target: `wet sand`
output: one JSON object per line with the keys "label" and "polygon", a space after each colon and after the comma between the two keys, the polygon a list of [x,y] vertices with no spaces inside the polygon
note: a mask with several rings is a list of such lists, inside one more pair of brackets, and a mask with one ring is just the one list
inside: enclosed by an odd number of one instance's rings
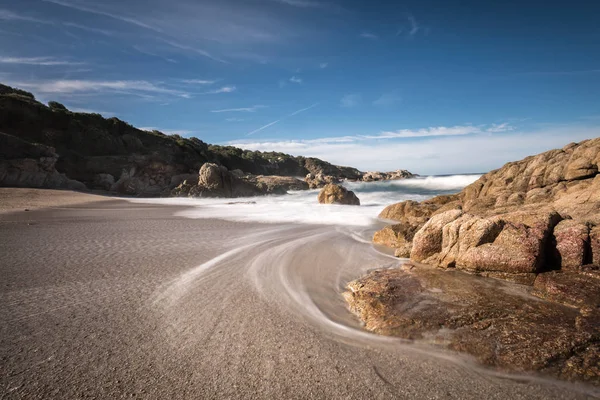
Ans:
{"label": "wet sand", "polygon": [[278,398],[328,398],[519,399],[586,398],[599,394],[597,389],[525,376],[509,376],[478,367],[468,359],[438,350],[364,332],[347,309],[340,293],[344,284],[370,269],[399,262],[379,252],[366,240],[372,231],[339,227],[281,224],[246,224],[210,219],[193,220],[173,216],[181,207],[135,204],[122,200],[107,199],[91,202],[80,196],[77,201],[52,203],[49,208],[0,214],[0,361],[0,392],[3,398]]}

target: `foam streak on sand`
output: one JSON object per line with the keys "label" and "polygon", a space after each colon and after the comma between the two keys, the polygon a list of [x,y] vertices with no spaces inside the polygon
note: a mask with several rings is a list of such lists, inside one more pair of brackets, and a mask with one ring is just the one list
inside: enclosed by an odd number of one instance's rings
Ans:
{"label": "foam streak on sand", "polygon": [[[503,375],[473,364],[468,358],[434,348],[365,332],[347,308],[341,295],[344,285],[373,268],[398,265],[399,261],[379,252],[369,241],[373,227],[299,224],[245,224],[213,219],[174,218],[180,207],[129,204],[117,200],[86,206],[0,215],[4,235],[0,235],[0,245],[5,251],[1,271],[5,284],[0,287],[0,299],[5,306],[0,309],[0,358],[7,373],[0,376],[0,386],[14,391],[10,396],[20,398],[76,398],[84,395],[99,398],[143,397],[156,398],[407,398],[516,399],[583,398],[598,394],[596,389],[530,377]],[[36,314],[28,319],[14,318]]]}

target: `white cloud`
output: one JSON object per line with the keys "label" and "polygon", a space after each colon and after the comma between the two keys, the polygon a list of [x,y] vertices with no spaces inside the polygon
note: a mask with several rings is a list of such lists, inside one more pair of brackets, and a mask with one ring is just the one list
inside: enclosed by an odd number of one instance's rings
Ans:
{"label": "white cloud", "polygon": [[343,96],[341,100],[340,101],[340,106],[346,108],[350,108],[358,106],[361,102],[362,98],[359,94],[349,94],[344,96]]}
{"label": "white cloud", "polygon": [[396,139],[384,140],[356,140],[355,136],[316,139],[300,141],[286,140],[275,140],[258,142],[236,141],[228,143],[245,149],[265,151],[279,151],[297,155],[317,157],[336,164],[353,166],[363,170],[379,170],[384,171],[402,168],[421,174],[445,174],[475,172],[484,172],[500,167],[506,162],[516,160],[554,148],[559,148],[571,142],[600,136],[600,127],[570,127],[531,132],[511,132],[496,134],[486,132],[471,136],[436,136],[419,139],[405,140]]}
{"label": "white cloud", "polygon": [[325,62],[320,64],[319,63],[319,68],[323,69],[327,68],[329,64]]}
{"label": "white cloud", "polygon": [[58,66],[79,65],[83,65],[84,63],[57,59],[53,57],[0,57],[0,63],[7,64],[22,64],[27,65],[50,66]]}
{"label": "white cloud", "polygon": [[210,85],[215,83],[217,81],[213,80],[209,80],[193,79],[184,79],[180,81],[188,84],[206,85]]}
{"label": "white cloud", "polygon": [[233,112],[254,112],[258,110],[259,109],[266,108],[266,106],[262,105],[253,105],[255,106],[247,107],[235,108],[225,109],[213,110],[210,112],[214,113]]}
{"label": "white cloud", "polygon": [[362,32],[360,35],[361,38],[369,39],[373,40],[378,39],[378,37],[377,35],[370,32]]}
{"label": "white cloud", "polygon": [[364,138],[371,139],[411,138],[441,136],[451,136],[466,135],[480,133],[493,133],[504,132],[514,130],[514,128],[507,123],[501,124],[492,124],[488,126],[478,126],[468,125],[448,127],[441,126],[439,127],[432,127],[415,130],[403,129],[395,131],[385,131],[375,135],[365,135]]}
{"label": "white cloud", "polygon": [[234,86],[224,86],[220,88],[212,91],[207,92],[204,94],[211,94],[230,93],[236,91],[236,87]]}
{"label": "white cloud", "polygon": [[295,76],[292,76],[289,80],[290,82],[298,84],[300,84],[304,81],[300,78]]}
{"label": "white cloud", "polygon": [[114,81],[71,80],[70,80],[57,80],[53,81],[27,82],[14,83],[16,86],[42,93],[64,94],[83,93],[93,93],[114,92],[135,95],[139,95],[143,97],[149,94],[159,94],[187,98],[191,97],[188,93],[181,91],[162,87],[147,81],[128,81],[124,80]]}

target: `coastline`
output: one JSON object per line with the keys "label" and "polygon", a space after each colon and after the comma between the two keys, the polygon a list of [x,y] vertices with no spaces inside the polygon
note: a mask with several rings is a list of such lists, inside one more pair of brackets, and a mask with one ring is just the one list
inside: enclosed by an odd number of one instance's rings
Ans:
{"label": "coastline", "polygon": [[350,228],[294,224],[265,224],[173,217],[183,207],[133,204],[124,200],[83,202],[79,196],[73,205],[49,201],[60,208],[0,215],[5,253],[1,274],[6,277],[0,296],[3,302],[0,352],[8,373],[2,376],[2,386],[9,397],[112,397],[135,394],[153,398],[225,397],[356,398],[372,397],[541,398],[583,398],[600,393],[595,388],[526,376],[507,375],[477,366],[461,355],[364,332],[346,309],[341,293],[343,284],[384,263],[396,265],[398,261],[377,251],[371,244],[354,239]]}

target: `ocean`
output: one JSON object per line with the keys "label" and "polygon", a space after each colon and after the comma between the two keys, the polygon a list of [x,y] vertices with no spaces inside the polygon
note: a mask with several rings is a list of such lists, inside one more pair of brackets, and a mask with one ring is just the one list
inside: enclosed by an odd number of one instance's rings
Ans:
{"label": "ocean", "polygon": [[360,200],[362,206],[330,205],[318,204],[317,197],[319,190],[292,191],[287,195],[279,195],[232,199],[184,198],[142,199],[130,199],[134,202],[178,205],[191,207],[175,215],[190,218],[212,218],[243,222],[276,223],[290,223],[355,226],[372,226],[377,220],[378,214],[388,205],[407,200],[422,201],[438,195],[456,193],[479,178],[481,174],[466,174],[462,175],[426,176],[402,180],[375,182],[344,182],[343,185],[354,192]]}

